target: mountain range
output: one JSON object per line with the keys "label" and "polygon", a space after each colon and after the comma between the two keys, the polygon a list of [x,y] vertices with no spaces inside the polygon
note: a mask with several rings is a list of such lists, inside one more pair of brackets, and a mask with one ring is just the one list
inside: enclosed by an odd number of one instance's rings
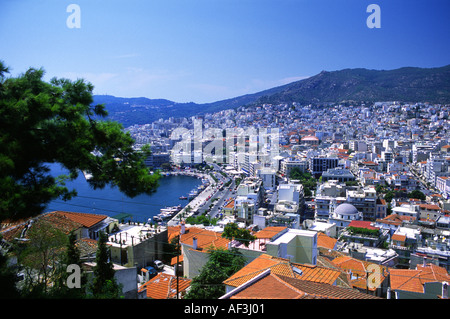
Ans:
{"label": "mountain range", "polygon": [[165,119],[171,117],[186,117],[254,104],[274,104],[295,102],[306,105],[315,104],[342,103],[348,101],[369,103],[378,101],[427,102],[441,104],[450,104],[450,65],[441,67],[430,68],[406,67],[392,70],[346,69],[335,71],[323,71],[314,76],[284,85],[259,92],[211,103],[198,104],[193,102],[187,103],[178,103],[164,99],[151,99],[143,97],[133,98],[116,97],[109,95],[94,95],[94,104],[104,104],[108,113],[108,118],[120,122],[126,127],[136,124],[144,124],[153,122],[161,118]]}

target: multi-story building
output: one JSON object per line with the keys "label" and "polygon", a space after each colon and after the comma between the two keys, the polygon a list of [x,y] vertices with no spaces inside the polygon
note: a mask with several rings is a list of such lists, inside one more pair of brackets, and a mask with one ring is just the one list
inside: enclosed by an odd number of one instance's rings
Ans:
{"label": "multi-story building", "polygon": [[282,174],[285,176],[289,176],[291,171],[294,167],[299,169],[302,172],[307,172],[309,165],[308,161],[306,160],[297,159],[293,158],[286,158],[281,161],[281,165],[280,169]]}
{"label": "multi-story building", "polygon": [[146,158],[145,163],[146,166],[149,167],[153,167],[154,169],[161,168],[162,164],[169,163],[170,163],[170,154],[168,153],[154,153],[156,154],[152,154]]}
{"label": "multi-story building", "polygon": [[450,177],[444,176],[438,176],[436,179],[436,187],[439,191],[444,197],[445,198],[450,198]]}
{"label": "multi-story building", "polygon": [[375,221],[376,219],[377,209],[376,211],[377,200],[376,191],[374,186],[367,186],[363,188],[356,190],[347,190],[346,198],[346,202],[356,207],[358,211],[362,213],[363,220],[370,221]]}
{"label": "multi-story building", "polygon": [[335,169],[329,169],[325,172],[322,173],[322,181],[335,180],[342,182],[354,181],[356,180],[355,176],[351,173],[351,171],[347,169],[337,168],[333,168]]}
{"label": "multi-story building", "polygon": [[338,167],[339,161],[339,159],[335,157],[312,157],[309,162],[309,169],[311,173],[312,174],[318,176],[316,175],[321,175],[322,173],[327,171],[328,169],[332,169]]}
{"label": "multi-story building", "polygon": [[248,222],[252,222],[253,216],[261,205],[263,200],[264,192],[262,185],[262,180],[258,178],[252,177],[246,178],[240,183],[236,192],[235,205],[235,210],[237,214],[237,217]]}
{"label": "multi-story building", "polygon": [[450,176],[450,164],[448,159],[435,154],[431,154],[429,159],[427,161],[426,174],[426,178],[427,182],[434,186],[438,186],[436,185],[437,179],[437,177],[442,176]]}
{"label": "multi-story building", "polygon": [[413,163],[421,162],[422,161],[426,161],[429,157],[430,153],[433,151],[434,147],[433,145],[427,144],[414,144],[412,147],[412,159]]}
{"label": "multi-story building", "polygon": [[272,190],[277,186],[276,170],[273,168],[268,167],[264,167],[257,170],[256,175],[262,180],[262,184],[265,190]]}
{"label": "multi-story building", "polygon": [[278,212],[295,213],[302,213],[304,209],[304,205],[305,201],[304,200],[303,185],[299,184],[290,183],[288,184],[282,184],[278,185],[277,190],[277,204],[275,207]]}
{"label": "multi-story building", "polygon": [[341,184],[335,180],[331,180],[322,184],[318,187],[315,199],[315,221],[327,221],[329,217],[330,213],[330,205],[333,200],[338,205],[346,201],[345,193],[346,195],[346,190],[345,185]]}

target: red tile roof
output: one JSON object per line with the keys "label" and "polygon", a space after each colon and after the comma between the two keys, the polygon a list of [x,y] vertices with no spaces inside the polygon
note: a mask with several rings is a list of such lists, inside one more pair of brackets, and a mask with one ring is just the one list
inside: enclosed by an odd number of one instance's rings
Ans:
{"label": "red tile roof", "polygon": [[[349,256],[341,256],[332,260],[332,263],[341,269],[352,274],[353,278],[351,282],[354,288],[367,289],[367,274],[369,270],[371,265],[376,265],[381,267],[382,273],[380,274],[381,278],[379,284],[381,285],[386,278],[385,272],[387,268],[373,263],[356,259]],[[378,288],[374,286],[368,289],[370,290],[375,290]]]}
{"label": "red tile roof", "polygon": [[371,230],[375,230],[379,228],[371,226],[371,225],[372,222],[368,221],[352,220],[349,225],[349,227],[363,228]]}
{"label": "red tile roof", "polygon": [[253,282],[250,282],[236,290],[236,293],[231,292],[230,299],[380,299],[380,298],[351,289],[339,287],[324,283],[313,282],[276,274],[272,270],[260,278],[255,278]]}
{"label": "red tile roof", "polygon": [[286,230],[288,228],[286,227],[278,227],[274,226],[272,227],[267,227],[255,233],[254,236],[259,239],[271,239],[280,233]]}
{"label": "red tile roof", "polygon": [[178,285],[177,282],[177,277],[164,273],[157,273],[159,274],[141,286],[138,291],[141,292],[146,291],[147,298],[154,299],[175,299],[177,296],[177,284],[179,293],[183,294],[190,285],[192,280],[185,278],[178,277]]}
{"label": "red tile roof", "polygon": [[[236,287],[260,274],[269,268],[275,274],[305,280],[330,284],[333,284],[342,272],[335,270],[329,268],[295,263],[292,263],[285,259],[273,257],[266,254],[262,254],[229,278],[223,282],[227,285]],[[302,274],[298,274],[295,270],[295,268],[300,270]]]}
{"label": "red tile roof", "polygon": [[319,232],[317,238],[317,245],[318,247],[322,247],[330,249],[335,249],[335,248],[337,241],[338,240],[331,237],[330,237],[325,234]]}
{"label": "red tile roof", "polygon": [[186,227],[185,233],[180,236],[180,243],[186,245],[193,246],[194,236],[197,240],[197,250],[206,250],[211,247],[214,248],[221,248],[228,249],[228,243],[231,242],[227,239],[222,237],[220,233],[196,227]]}
{"label": "red tile roof", "polygon": [[84,213],[72,212],[60,211],[56,211],[53,213],[57,213],[62,215],[65,216],[71,220],[80,224],[87,228],[89,228],[102,221],[108,217],[109,216],[97,214]]}

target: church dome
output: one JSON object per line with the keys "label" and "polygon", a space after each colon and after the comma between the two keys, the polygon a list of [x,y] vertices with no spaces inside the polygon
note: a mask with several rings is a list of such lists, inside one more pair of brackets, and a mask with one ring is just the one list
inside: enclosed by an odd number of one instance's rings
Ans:
{"label": "church dome", "polygon": [[352,205],[347,203],[343,203],[339,205],[338,205],[335,210],[334,213],[338,215],[356,215],[358,214],[358,210]]}

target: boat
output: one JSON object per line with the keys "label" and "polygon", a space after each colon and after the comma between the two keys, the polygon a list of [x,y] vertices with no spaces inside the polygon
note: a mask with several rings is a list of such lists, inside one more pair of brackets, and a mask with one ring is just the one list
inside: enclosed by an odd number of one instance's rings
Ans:
{"label": "boat", "polygon": [[175,215],[180,211],[181,211],[182,207],[181,205],[177,205],[179,206],[174,206],[162,208],[160,210],[160,214],[159,214],[153,218],[155,219],[156,218],[157,220],[164,221],[171,218]]}
{"label": "boat", "polygon": [[186,196],[180,196],[179,199],[181,200],[185,200],[189,198]]}
{"label": "boat", "polygon": [[162,208],[160,210],[161,213],[166,213],[179,212],[181,209],[182,208],[181,205],[177,205],[179,206],[174,206]]}
{"label": "boat", "polygon": [[188,196],[188,198],[192,198],[197,196],[198,194],[198,190],[195,189],[191,190],[191,191]]}

